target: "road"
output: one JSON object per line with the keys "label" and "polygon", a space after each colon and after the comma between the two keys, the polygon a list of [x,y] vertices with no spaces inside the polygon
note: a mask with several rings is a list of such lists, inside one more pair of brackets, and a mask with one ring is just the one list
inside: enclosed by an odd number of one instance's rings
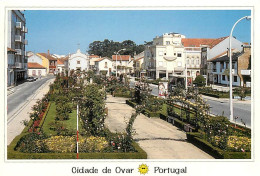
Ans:
{"label": "road", "polygon": [[44,83],[50,79],[54,78],[54,76],[46,76],[48,77],[43,77],[40,79],[35,80],[37,81],[31,82],[25,82],[13,88],[13,90],[11,90],[15,93],[10,94],[7,98],[7,114],[8,120],[18,111],[22,108],[25,103],[29,101],[33,97],[35,93]]}
{"label": "road", "polygon": [[[233,104],[234,110],[233,108],[234,116],[234,117],[238,117],[237,122],[238,123],[242,125],[241,119],[244,123],[245,121],[246,127],[251,127],[251,101],[249,100],[243,102],[236,99],[234,99]],[[203,96],[204,99],[207,99],[207,103],[210,105],[210,113],[216,115],[222,115],[224,111],[224,116],[228,117],[229,120],[229,110],[230,112],[229,103],[229,99],[220,99]],[[158,87],[159,86],[150,84],[150,88],[152,89],[151,94],[155,96],[158,96]],[[134,87],[134,82],[133,79],[130,83],[130,87]]]}

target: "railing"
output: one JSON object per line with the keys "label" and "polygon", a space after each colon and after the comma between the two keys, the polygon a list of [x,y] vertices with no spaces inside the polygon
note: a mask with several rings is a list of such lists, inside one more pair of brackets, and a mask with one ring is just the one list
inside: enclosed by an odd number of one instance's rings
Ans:
{"label": "railing", "polygon": [[20,35],[15,35],[15,41],[18,42],[22,42],[22,36]]}
{"label": "railing", "polygon": [[22,23],[20,22],[16,22],[16,28],[21,29],[22,27]]}
{"label": "railing", "polygon": [[16,53],[14,54],[18,55],[22,55],[22,50],[20,49],[15,49]]}
{"label": "railing", "polygon": [[23,27],[22,32],[27,33],[28,33],[28,28],[24,26]]}
{"label": "railing", "polygon": [[15,68],[23,68],[23,64],[19,62],[15,62]]}

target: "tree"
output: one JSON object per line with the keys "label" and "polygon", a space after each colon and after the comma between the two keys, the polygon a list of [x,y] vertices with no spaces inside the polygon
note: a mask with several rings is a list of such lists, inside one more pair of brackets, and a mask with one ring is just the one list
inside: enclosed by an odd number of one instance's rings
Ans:
{"label": "tree", "polygon": [[194,83],[197,84],[199,86],[204,86],[205,84],[205,78],[201,75],[199,75],[195,78]]}

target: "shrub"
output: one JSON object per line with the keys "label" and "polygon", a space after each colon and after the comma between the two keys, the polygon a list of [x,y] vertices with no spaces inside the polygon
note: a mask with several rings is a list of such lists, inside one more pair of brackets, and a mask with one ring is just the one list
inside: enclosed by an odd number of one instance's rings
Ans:
{"label": "shrub", "polygon": [[195,79],[193,83],[198,85],[199,86],[205,86],[205,79],[202,75],[198,75]]}

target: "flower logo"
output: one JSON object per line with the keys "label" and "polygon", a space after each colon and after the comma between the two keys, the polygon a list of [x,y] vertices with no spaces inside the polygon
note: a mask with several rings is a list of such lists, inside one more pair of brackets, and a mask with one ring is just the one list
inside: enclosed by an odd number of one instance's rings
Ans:
{"label": "flower logo", "polygon": [[138,171],[139,169],[140,174],[146,174],[149,170],[147,165],[146,164],[143,164],[139,165]]}

